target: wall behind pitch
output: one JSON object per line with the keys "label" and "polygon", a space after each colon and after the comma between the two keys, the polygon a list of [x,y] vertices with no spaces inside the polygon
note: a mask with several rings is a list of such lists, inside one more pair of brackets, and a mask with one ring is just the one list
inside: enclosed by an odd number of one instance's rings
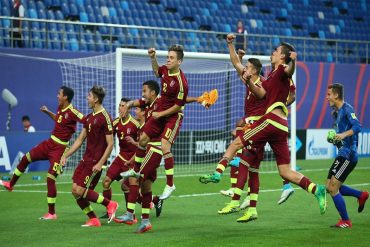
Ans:
{"label": "wall behind pitch", "polygon": [[[12,110],[12,130],[22,130],[21,119],[22,115],[28,114],[37,130],[49,130],[53,129],[53,124],[47,116],[38,110],[45,103],[52,111],[56,110],[57,104],[56,97],[58,89],[61,85],[61,72],[58,64],[51,59],[58,58],[72,58],[98,55],[95,53],[87,53],[77,52],[0,48],[0,90],[7,88],[17,96],[19,105]],[[345,100],[354,106],[357,115],[363,126],[369,128],[370,124],[370,110],[370,66],[363,64],[306,63],[298,62],[297,67],[297,129],[320,128],[331,128],[332,120],[330,114],[331,110],[325,99],[327,85],[332,82],[342,82],[345,86]],[[0,131],[4,131],[6,127],[7,111],[7,104],[0,98]],[[184,126],[188,129],[197,129],[190,126],[195,123],[185,117]],[[52,60],[36,60],[24,57],[31,56],[48,58]],[[4,53],[12,53],[23,56],[14,57],[4,56]],[[203,93],[194,91],[190,85],[191,95],[197,95]],[[225,106],[215,104],[214,108]],[[241,96],[240,106],[244,105]]]}

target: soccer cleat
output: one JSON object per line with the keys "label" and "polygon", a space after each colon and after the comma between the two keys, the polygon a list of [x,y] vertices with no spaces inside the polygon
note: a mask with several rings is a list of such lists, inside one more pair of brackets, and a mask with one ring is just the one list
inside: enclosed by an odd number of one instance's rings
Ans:
{"label": "soccer cleat", "polygon": [[137,227],[136,233],[143,233],[148,231],[152,229],[152,225],[151,224],[148,220],[145,222],[142,221],[138,228]]}
{"label": "soccer cleat", "polygon": [[331,226],[331,227],[340,228],[351,228],[352,226],[351,220],[344,220],[340,219],[337,224]]}
{"label": "soccer cleat", "polygon": [[108,219],[108,223],[110,223],[115,216],[115,214],[119,206],[117,202],[113,201],[110,201],[106,208],[107,208]]}
{"label": "soccer cleat", "polygon": [[204,175],[199,178],[199,180],[200,182],[206,184],[210,182],[216,183],[220,182],[221,178],[221,174],[217,172],[212,173],[214,174]]}
{"label": "soccer cleat", "polygon": [[283,191],[280,198],[278,202],[278,206],[279,205],[283,203],[288,200],[288,199],[292,194],[293,196],[294,190],[294,188],[289,184],[287,184],[283,186]]}
{"label": "soccer cleat", "polygon": [[132,225],[137,223],[137,218],[132,215],[134,214],[130,214],[126,213],[121,216],[115,217],[113,220],[117,223],[123,223],[128,225]]}
{"label": "soccer cleat", "polygon": [[135,172],[133,169],[128,169],[130,170],[120,173],[120,176],[124,179],[128,179],[126,178],[133,177],[138,178],[140,177],[140,173]]}
{"label": "soccer cleat", "polygon": [[57,216],[58,215],[54,214],[47,213],[38,219],[43,220],[56,220],[57,218]]}
{"label": "soccer cleat", "polygon": [[220,190],[220,193],[225,196],[232,197],[234,196],[234,188],[231,188],[227,190]]}
{"label": "soccer cleat", "polygon": [[88,220],[85,224],[81,225],[81,227],[101,227],[101,224],[98,218],[92,218]]}
{"label": "soccer cleat", "polygon": [[358,204],[359,204],[358,208],[358,212],[361,213],[363,210],[366,202],[369,197],[369,193],[367,191],[363,191],[358,199]]}
{"label": "soccer cleat", "polygon": [[258,219],[258,215],[256,210],[247,210],[243,216],[237,219],[237,222],[242,223],[246,223],[250,221],[256,220]]}
{"label": "soccer cleat", "polygon": [[164,190],[162,194],[159,198],[160,200],[164,200],[169,198],[171,195],[176,189],[175,185],[171,186],[166,185]]}
{"label": "soccer cleat", "polygon": [[159,199],[157,203],[158,204],[154,204],[155,210],[156,208],[156,217],[159,217],[161,214],[162,209],[164,201],[160,199]]}
{"label": "soccer cleat", "polygon": [[1,180],[0,179],[0,184],[6,189],[10,192],[12,192],[13,188],[14,187],[10,186],[10,182],[5,181]]}
{"label": "soccer cleat", "polygon": [[218,209],[218,214],[227,214],[234,213],[240,211],[240,206],[238,200],[237,202],[231,201],[230,203],[226,203],[228,204],[223,208],[219,210]]}
{"label": "soccer cleat", "polygon": [[243,201],[240,206],[240,209],[243,210],[249,207],[250,205],[250,198],[248,195]]}
{"label": "soccer cleat", "polygon": [[103,214],[103,215],[98,218],[100,219],[108,219],[109,217],[108,218],[108,213],[107,213]]}
{"label": "soccer cleat", "polygon": [[316,189],[315,196],[319,203],[320,213],[323,214],[326,212],[327,207],[326,194],[326,190],[325,186],[321,185],[317,185]]}

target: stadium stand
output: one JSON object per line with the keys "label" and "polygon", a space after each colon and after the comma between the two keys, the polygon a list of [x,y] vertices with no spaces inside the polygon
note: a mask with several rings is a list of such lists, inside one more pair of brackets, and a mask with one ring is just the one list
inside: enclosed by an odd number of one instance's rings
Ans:
{"label": "stadium stand", "polygon": [[[22,1],[26,11],[26,17],[37,20],[44,19],[87,24],[83,26],[59,23],[56,29],[49,29],[43,22],[27,21],[23,23],[23,31],[26,47],[35,48],[57,49],[57,47],[75,50],[77,46],[83,49],[110,52],[116,47],[129,47],[146,48],[150,45],[155,45],[159,49],[165,49],[170,43],[177,42],[184,43],[187,50],[226,53],[228,48],[224,45],[224,34],[235,31],[237,20],[243,20],[248,34],[248,40],[247,51],[266,56],[280,40],[287,40],[296,44],[298,48],[305,48],[305,61],[333,61],[358,62],[355,57],[361,57],[360,52],[366,50],[370,37],[370,17],[368,13],[369,2],[365,0],[353,1],[325,0],[282,0],[278,1],[264,0],[219,0],[209,1],[187,0],[185,6],[181,0],[150,0],[146,1],[126,0],[46,0],[32,1]],[[6,42],[11,22],[6,19],[1,19],[0,26],[2,37],[1,46],[9,46],[12,42]],[[11,0],[0,0],[1,15],[5,17],[10,16]],[[122,28],[104,26],[92,25],[96,23],[130,25],[147,27],[147,29],[137,28]],[[175,30],[166,31],[149,27],[195,30],[192,35],[180,31],[174,35],[168,35]],[[44,33],[56,32],[60,37],[59,41],[67,44],[56,44],[56,36]],[[342,47],[341,40],[351,40],[346,48]],[[95,37],[86,41],[82,33]],[[92,40],[96,41],[95,46],[91,45]]]}

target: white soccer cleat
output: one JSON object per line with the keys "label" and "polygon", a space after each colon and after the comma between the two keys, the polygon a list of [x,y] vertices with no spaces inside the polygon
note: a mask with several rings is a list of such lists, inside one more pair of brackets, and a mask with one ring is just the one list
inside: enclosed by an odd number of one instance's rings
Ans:
{"label": "white soccer cleat", "polygon": [[231,188],[227,190],[220,190],[220,193],[225,196],[232,197],[234,196],[234,190],[235,189]]}
{"label": "white soccer cleat", "polygon": [[171,195],[176,189],[175,185],[171,186],[166,185],[164,190],[162,194],[159,198],[160,200],[164,200],[169,198]]}
{"label": "white soccer cleat", "polygon": [[243,201],[240,206],[240,209],[245,209],[249,207],[250,205],[250,198],[248,195]]}
{"label": "white soccer cleat", "polygon": [[278,202],[279,205],[283,203],[288,200],[288,199],[294,192],[294,191],[293,187],[289,186],[291,187],[284,189]]}
{"label": "white soccer cleat", "polygon": [[135,172],[133,169],[129,169],[128,171],[122,172],[121,171],[120,176],[124,179],[128,179],[126,178],[133,177],[138,178],[140,177],[140,173]]}

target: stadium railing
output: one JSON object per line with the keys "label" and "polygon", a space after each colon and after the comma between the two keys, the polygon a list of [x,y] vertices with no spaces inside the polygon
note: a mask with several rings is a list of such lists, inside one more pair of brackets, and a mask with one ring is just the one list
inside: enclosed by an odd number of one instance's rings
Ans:
{"label": "stadium railing", "polygon": [[[225,38],[227,33],[220,32],[167,28],[113,24],[99,23],[89,23],[38,19],[22,18],[23,24],[22,34],[25,47],[30,48],[78,51],[113,52],[117,47],[146,49],[150,47],[155,47],[158,49],[165,49],[170,45],[176,43],[183,44],[186,51],[199,52],[227,53],[227,47],[225,44]],[[370,63],[370,41],[347,40],[315,38],[309,37],[299,37],[275,35],[253,34],[249,34],[245,36],[246,42],[246,50],[248,54],[259,55],[269,55],[273,49],[282,41],[294,44],[299,52],[300,56],[300,61],[317,62],[358,63]],[[0,46],[5,47],[13,47],[11,33],[13,20],[19,18],[2,16],[0,18]]]}

